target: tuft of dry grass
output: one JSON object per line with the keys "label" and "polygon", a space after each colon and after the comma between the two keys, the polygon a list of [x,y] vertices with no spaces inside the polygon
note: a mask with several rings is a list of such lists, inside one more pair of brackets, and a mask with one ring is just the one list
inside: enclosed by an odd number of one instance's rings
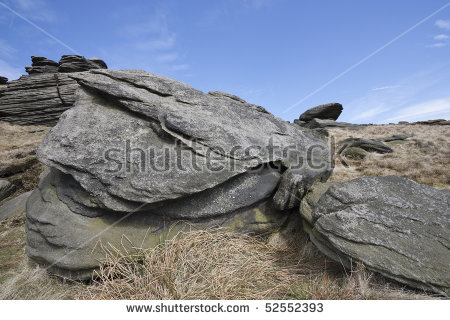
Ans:
{"label": "tuft of dry grass", "polygon": [[330,129],[330,134],[337,143],[349,137],[374,139],[390,136],[396,134],[409,134],[414,136],[406,140],[387,143],[395,152],[388,154],[371,153],[363,160],[345,158],[345,162],[350,166],[345,167],[336,156],[335,169],[329,181],[340,182],[345,181],[366,175],[379,176],[395,175],[404,177],[439,188],[450,188],[450,126],[440,125],[370,125],[356,130],[337,128]]}
{"label": "tuft of dry grass", "polygon": [[80,297],[86,299],[243,299],[257,299],[284,298],[290,291],[292,268],[282,265],[274,253],[274,249],[251,237],[228,232],[195,231],[187,233],[183,233],[162,245],[152,249],[137,249],[137,253],[122,254],[115,248],[108,246],[103,246],[108,257],[107,261],[101,268],[93,286],[89,287]]}
{"label": "tuft of dry grass", "polygon": [[80,299],[208,299],[337,299],[423,299],[428,297],[415,292],[409,292],[398,286],[388,284],[384,278],[375,276],[360,265],[349,274],[338,263],[327,260],[308,240],[307,234],[299,232],[287,242],[281,245],[270,245],[266,240],[223,231],[195,231],[182,234],[155,249],[137,249],[136,253],[122,254],[114,247],[104,246],[108,258],[105,264],[101,266],[98,276],[88,288],[76,297]]}

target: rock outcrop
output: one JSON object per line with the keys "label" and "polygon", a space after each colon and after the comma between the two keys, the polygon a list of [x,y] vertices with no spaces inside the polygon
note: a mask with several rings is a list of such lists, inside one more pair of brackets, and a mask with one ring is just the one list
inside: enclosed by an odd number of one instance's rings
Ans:
{"label": "rock outcrop", "polygon": [[0,85],[4,85],[7,84],[8,80],[8,78],[1,76],[0,77]]}
{"label": "rock outcrop", "polygon": [[9,82],[6,87],[0,93],[0,121],[5,121],[16,124],[25,125],[46,125],[51,126],[55,124],[61,114],[72,106],[75,98],[74,93],[78,86],[76,81],[70,78],[70,72],[79,72],[91,69],[96,69],[105,68],[106,64],[101,60],[97,58],[87,59],[81,56],[63,56],[59,63],[42,57],[32,56],[32,66],[25,68],[30,75],[21,77],[17,80]]}
{"label": "rock outcrop", "polygon": [[43,175],[38,189],[30,196],[27,206],[27,253],[33,259],[50,266],[54,272],[75,278],[89,278],[104,256],[97,242],[114,244],[117,248],[137,246],[150,247],[169,237],[173,232],[190,228],[226,227],[241,232],[256,234],[273,232],[283,225],[307,189],[316,181],[326,181],[332,170],[332,149],[323,141],[302,133],[286,122],[273,116],[262,107],[250,104],[237,97],[219,92],[205,94],[181,82],[140,71],[91,70],[85,73],[70,74],[80,85],[74,107],[66,111],[38,148],[38,158],[51,169]]}
{"label": "rock outcrop", "polygon": [[441,190],[417,183],[409,179],[392,176],[386,177],[365,177],[341,183],[331,184],[321,184],[303,199],[300,212],[305,220],[305,228],[310,234],[311,239],[322,252],[331,258],[349,267],[352,261],[360,261],[370,270],[380,273],[389,278],[414,287],[446,295],[450,295],[450,190]]}

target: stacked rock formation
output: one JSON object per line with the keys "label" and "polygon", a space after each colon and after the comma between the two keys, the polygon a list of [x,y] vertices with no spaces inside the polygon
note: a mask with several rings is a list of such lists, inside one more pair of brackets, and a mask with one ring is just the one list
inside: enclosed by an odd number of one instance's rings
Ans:
{"label": "stacked rock formation", "polygon": [[28,74],[53,73],[59,72],[58,71],[58,63],[55,61],[39,56],[31,56],[32,64],[32,66],[26,66],[25,69]]}
{"label": "stacked rock formation", "polygon": [[31,194],[27,204],[27,253],[34,260],[49,266],[53,272],[78,279],[87,279],[105,256],[99,242],[130,250],[134,247],[152,247],[181,230],[192,228],[223,227],[250,234],[271,233],[283,226],[304,194],[314,182],[327,180],[332,170],[331,148],[324,142],[304,134],[286,122],[273,116],[262,107],[250,104],[235,96],[216,91],[206,94],[180,82],[141,71],[92,70],[88,72],[68,75],[80,84],[74,107],[65,112],[43,141],[38,150],[38,158],[50,168],[42,176],[38,189]]}
{"label": "stacked rock formation", "polygon": [[27,66],[26,71],[30,74],[27,76],[23,76],[17,80],[8,82],[5,88],[0,88],[0,121],[6,121],[17,124],[26,125],[53,125],[57,123],[60,114],[72,106],[75,98],[74,93],[78,86],[76,81],[67,76],[72,73],[81,72],[92,69],[100,69],[107,68],[106,64],[101,60],[97,58],[87,59],[81,56],[68,55],[62,57],[59,63],[44,57],[32,56],[32,66]]}
{"label": "stacked rock formation", "polygon": [[368,269],[410,286],[444,295],[450,295],[450,190],[441,190],[417,183],[411,180],[394,176],[386,177],[365,177],[341,183],[318,184],[302,200],[300,212],[304,220],[304,226],[314,244],[327,256],[350,267],[352,262],[362,262]]}

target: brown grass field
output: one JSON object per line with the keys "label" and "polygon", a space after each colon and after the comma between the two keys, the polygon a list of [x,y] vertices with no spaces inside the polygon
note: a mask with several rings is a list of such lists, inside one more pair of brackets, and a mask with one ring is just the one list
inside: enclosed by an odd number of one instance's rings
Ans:
{"label": "brown grass field", "polygon": [[[0,299],[436,299],[440,297],[407,288],[366,270],[363,265],[358,265],[352,270],[345,270],[341,265],[326,258],[312,245],[297,218],[283,234],[257,238],[228,232],[207,230],[182,234],[158,247],[151,249],[136,248],[135,252],[124,255],[119,253],[117,249],[105,245],[104,249],[108,254],[108,260],[101,268],[96,279],[88,283],[75,282],[48,275],[46,270],[30,262],[25,255],[24,217],[16,217],[0,222]],[[338,158],[331,181],[344,181],[365,175],[399,175],[440,188],[450,188],[450,126],[402,125],[379,125],[363,127],[357,130],[343,129],[330,129],[330,135],[338,142],[348,137],[376,138],[405,133],[415,135],[402,142],[389,143],[394,150],[393,154],[371,154],[364,160],[345,159],[346,168]],[[19,189],[14,196],[35,188],[42,166],[35,161],[35,149],[49,128],[15,126],[0,122],[0,169],[6,172],[11,165],[24,162],[29,164],[13,171],[5,178],[17,184]]]}

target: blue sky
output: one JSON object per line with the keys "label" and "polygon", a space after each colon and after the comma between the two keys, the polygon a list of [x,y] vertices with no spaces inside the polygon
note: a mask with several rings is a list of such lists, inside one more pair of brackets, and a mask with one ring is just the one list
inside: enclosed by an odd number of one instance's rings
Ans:
{"label": "blue sky", "polygon": [[[277,116],[292,121],[308,108],[328,102],[341,102],[345,108],[339,120],[357,123],[381,123],[442,118],[450,119],[450,2],[437,0],[409,1],[350,1],[228,0],[206,1],[94,1],[0,0],[0,74],[14,80],[24,73],[24,66],[31,64],[30,55],[41,55],[58,61],[61,55],[77,53],[85,56],[102,58],[111,69],[141,69],[183,81],[202,91],[219,90],[235,94],[252,103],[262,105]],[[29,22],[16,15],[1,4],[8,6]]]}

